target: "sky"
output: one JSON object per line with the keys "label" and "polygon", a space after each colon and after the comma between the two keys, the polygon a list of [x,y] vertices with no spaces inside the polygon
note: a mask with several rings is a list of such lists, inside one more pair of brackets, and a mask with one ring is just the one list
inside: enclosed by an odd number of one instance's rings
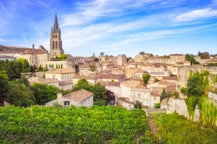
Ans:
{"label": "sky", "polygon": [[183,54],[189,53],[194,54],[207,51],[211,54],[217,54],[217,0],[0,0],[0,45],[12,46],[31,47],[33,43],[37,49],[42,44],[49,52],[50,46],[50,34],[54,21],[55,14],[57,14],[59,25],[61,30],[63,46],[65,53],[75,56],[87,56],[98,55],[102,52],[106,55],[112,55],[125,54],[132,57],[142,51],[146,53],[153,53],[154,55]]}

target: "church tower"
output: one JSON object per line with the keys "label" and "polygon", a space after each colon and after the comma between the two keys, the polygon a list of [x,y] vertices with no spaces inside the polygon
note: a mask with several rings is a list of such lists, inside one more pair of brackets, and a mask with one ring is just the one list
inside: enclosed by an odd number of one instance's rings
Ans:
{"label": "church tower", "polygon": [[54,24],[51,30],[50,39],[50,56],[51,60],[53,58],[59,57],[62,54],[64,54],[64,51],[62,47],[61,32],[59,28],[58,22],[57,15],[55,15]]}

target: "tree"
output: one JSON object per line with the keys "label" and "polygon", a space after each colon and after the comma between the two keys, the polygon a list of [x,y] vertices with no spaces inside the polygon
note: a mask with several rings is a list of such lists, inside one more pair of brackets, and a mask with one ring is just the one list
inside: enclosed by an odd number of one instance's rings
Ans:
{"label": "tree", "polygon": [[15,64],[15,61],[11,61],[6,64],[6,69],[8,76],[10,80],[19,79],[21,75],[22,69],[22,64],[20,62],[16,62]]}
{"label": "tree", "polygon": [[107,91],[104,86],[103,86],[99,83],[98,83],[94,85],[90,85],[87,81],[86,79],[80,79],[77,84],[74,85],[72,89],[72,91],[81,90],[79,89],[84,89],[93,93],[94,95],[94,104],[97,105],[105,105],[109,102],[106,101],[108,101],[108,97],[106,91]]}
{"label": "tree", "polygon": [[150,75],[148,73],[144,73],[142,76],[143,81],[144,85],[148,84],[149,78],[150,80]]}
{"label": "tree", "polygon": [[186,54],[185,56],[186,60],[190,62],[192,66],[194,64],[199,64],[199,62],[195,60],[194,56],[191,54]]}
{"label": "tree", "polygon": [[138,54],[145,55],[145,53],[146,52],[142,51]]}
{"label": "tree", "polygon": [[172,96],[172,94],[165,91],[165,90],[164,88],[160,98],[161,101],[166,98],[168,98]]}
{"label": "tree", "polygon": [[105,55],[104,52],[101,52],[100,55],[101,57]]}
{"label": "tree", "polygon": [[201,96],[205,94],[205,90],[207,89],[209,81],[208,83],[208,79],[207,72],[201,73],[197,72],[193,73],[191,71],[190,76],[187,82],[187,96]]}
{"label": "tree", "polygon": [[9,84],[8,86],[8,81],[9,79],[5,71],[0,71],[0,106],[4,105],[4,100],[8,90]]}
{"label": "tree", "polygon": [[67,55],[65,54],[61,54],[59,57],[59,59],[63,59],[61,60],[66,59],[67,59]]}
{"label": "tree", "polygon": [[22,64],[22,72],[30,72],[30,68],[29,64],[27,60],[23,58],[18,58],[20,59],[15,60],[15,63],[19,63],[18,62]]}
{"label": "tree", "polygon": [[201,59],[209,59],[210,58],[210,54],[207,52],[200,52],[199,50],[198,55],[199,57],[200,55]]}
{"label": "tree", "polygon": [[143,108],[142,107],[142,103],[140,101],[136,101],[134,105],[134,108],[139,109]]}
{"label": "tree", "polygon": [[10,83],[9,81],[9,86],[8,91],[6,95],[6,101],[13,105],[18,106],[22,106],[26,107],[34,104],[35,102],[34,92],[30,90],[31,89],[27,87],[23,84],[19,83],[15,81],[11,81]]}
{"label": "tree", "polygon": [[36,104],[42,105],[45,104],[45,103],[55,99],[56,97],[57,99],[57,92],[61,91],[56,87],[47,85],[48,84],[34,83],[32,87],[32,89],[34,93],[36,101]]}
{"label": "tree", "polygon": [[96,65],[92,64],[94,65],[89,65],[89,70],[92,72],[96,71],[96,67],[97,69]]}

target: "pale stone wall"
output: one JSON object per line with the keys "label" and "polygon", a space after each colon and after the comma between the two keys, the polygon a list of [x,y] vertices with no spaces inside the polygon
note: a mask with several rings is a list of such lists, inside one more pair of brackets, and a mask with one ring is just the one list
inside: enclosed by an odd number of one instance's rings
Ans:
{"label": "pale stone wall", "polygon": [[[186,117],[187,118],[189,118],[189,114],[188,111],[187,106],[184,99],[179,99],[169,98],[166,107],[164,107],[162,108],[166,108],[168,114],[169,113],[173,113],[175,112]],[[200,114],[198,106],[196,106],[194,116],[194,121],[198,121],[200,116]]]}

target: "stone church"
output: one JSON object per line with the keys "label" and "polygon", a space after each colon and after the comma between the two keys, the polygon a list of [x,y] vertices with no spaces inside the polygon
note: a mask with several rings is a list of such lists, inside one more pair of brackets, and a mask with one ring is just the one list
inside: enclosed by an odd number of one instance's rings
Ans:
{"label": "stone church", "polygon": [[64,54],[64,51],[62,47],[61,33],[58,23],[57,15],[55,15],[54,24],[52,30],[51,28],[50,41],[50,56],[51,60],[53,58],[55,58],[61,55],[62,54]]}
{"label": "stone church", "polygon": [[32,48],[28,48],[12,46],[6,46],[0,45],[0,60],[12,60],[20,58],[24,58],[28,61],[30,65],[39,67],[50,68],[65,68],[71,66],[72,66],[72,62],[66,60],[64,61],[51,61],[54,59],[58,57],[62,54],[64,54],[64,51],[62,47],[61,32],[58,22],[57,15],[55,15],[54,22],[54,24],[51,30],[50,37],[50,53],[42,46],[40,45],[38,49],[35,48],[33,44]]}

